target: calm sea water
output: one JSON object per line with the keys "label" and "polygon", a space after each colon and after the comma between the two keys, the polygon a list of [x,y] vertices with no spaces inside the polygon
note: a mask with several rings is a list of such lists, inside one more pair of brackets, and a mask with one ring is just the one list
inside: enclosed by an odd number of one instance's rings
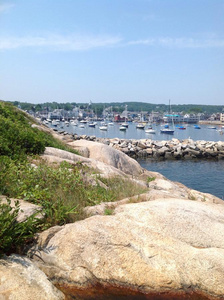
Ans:
{"label": "calm sea water", "polygon": [[[205,160],[189,161],[180,160],[176,161],[153,161],[149,160],[139,160],[139,163],[145,168],[152,171],[156,171],[162,174],[171,180],[180,182],[189,187],[203,192],[207,192],[215,195],[220,198],[224,199],[224,161]],[[65,130],[70,133],[76,133],[79,135],[92,135],[98,137],[107,138],[134,139],[144,139],[146,138],[154,140],[169,140],[173,138],[183,139],[190,138],[194,140],[219,141],[224,141],[224,134],[220,136],[220,126],[216,126],[216,129],[209,129],[210,125],[201,125],[201,129],[195,129],[193,125],[186,126],[186,130],[175,129],[174,135],[160,134],[161,125],[153,125],[153,129],[156,129],[156,134],[146,134],[144,130],[136,129],[136,124],[130,123],[126,133],[119,130],[120,125],[115,123],[114,126],[108,126],[108,131],[102,131],[99,129],[100,121],[96,127],[97,128],[90,128],[87,123],[83,129],[78,126],[64,126],[63,130]],[[62,129],[63,123],[58,126],[58,130]]]}
{"label": "calm sea water", "polygon": [[141,166],[148,170],[158,172],[162,174],[169,179],[173,181],[177,181],[182,183],[188,187],[203,192],[212,194],[224,200],[224,160],[217,161],[209,160],[179,160],[175,161],[171,160],[158,161],[146,160],[140,159],[142,160],[138,160]]}

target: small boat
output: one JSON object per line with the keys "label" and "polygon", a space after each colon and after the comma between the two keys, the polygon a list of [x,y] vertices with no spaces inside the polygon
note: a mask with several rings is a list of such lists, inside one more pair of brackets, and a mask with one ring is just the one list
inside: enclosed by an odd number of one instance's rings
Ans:
{"label": "small boat", "polygon": [[103,126],[107,126],[107,124],[105,120],[103,121],[101,121],[101,125]]}
{"label": "small boat", "polygon": [[121,131],[126,131],[127,127],[126,127],[122,125],[119,127],[120,132]]}
{"label": "small boat", "polygon": [[110,126],[114,126],[114,124],[115,123],[111,122],[107,124]]}
{"label": "small boat", "polygon": [[183,130],[185,130],[187,128],[183,126],[179,126],[178,129]]}
{"label": "small boat", "polygon": [[56,126],[56,128],[58,124],[54,119],[52,122],[52,126]]}
{"label": "small boat", "polygon": [[198,125],[194,125],[194,128],[196,129],[200,129],[202,128]]}
{"label": "small boat", "polygon": [[89,123],[89,125],[88,123],[89,127],[95,128],[96,124],[97,123]]}
{"label": "small boat", "polygon": [[145,133],[154,134],[157,132],[151,128],[149,128],[145,130]]}
{"label": "small boat", "polygon": [[80,124],[82,125],[79,125],[79,128],[85,128],[84,124]]}
{"label": "small boat", "polygon": [[87,122],[87,120],[81,120],[80,123],[86,124]]}
{"label": "small boat", "polygon": [[107,126],[100,126],[99,129],[103,131],[107,131],[108,130]]}
{"label": "small boat", "polygon": [[120,125],[127,128],[128,128],[129,124],[126,122],[125,122]]}
{"label": "small boat", "polygon": [[72,121],[69,123],[73,126],[78,126],[78,123],[74,121]]}
{"label": "small boat", "polygon": [[136,128],[139,129],[144,129],[145,127],[145,125],[144,124],[140,124],[140,123],[136,125]]}
{"label": "small boat", "polygon": [[208,129],[216,129],[216,127],[214,126],[209,126]]}
{"label": "small boat", "polygon": [[160,132],[166,134],[174,134],[174,130],[167,128],[163,128],[165,129],[161,129]]}

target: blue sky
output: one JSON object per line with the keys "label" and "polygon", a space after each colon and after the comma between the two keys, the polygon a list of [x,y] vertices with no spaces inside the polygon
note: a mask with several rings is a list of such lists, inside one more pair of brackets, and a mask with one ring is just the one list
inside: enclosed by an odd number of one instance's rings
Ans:
{"label": "blue sky", "polygon": [[167,104],[170,98],[172,104],[209,104],[224,105],[224,0],[20,0],[0,1],[0,99],[12,101],[16,100],[33,103],[52,102],[107,102],[138,101]]}

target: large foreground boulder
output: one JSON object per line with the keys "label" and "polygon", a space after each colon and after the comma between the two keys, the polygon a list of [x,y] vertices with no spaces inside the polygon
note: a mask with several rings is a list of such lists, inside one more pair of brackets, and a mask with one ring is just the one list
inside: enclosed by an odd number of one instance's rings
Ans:
{"label": "large foreground boulder", "polygon": [[[94,216],[79,222],[51,229],[40,234],[37,246],[38,256],[33,255],[38,265],[47,275],[51,281],[67,295],[68,299],[184,299],[223,299],[224,291],[224,209],[223,205],[186,200],[170,199],[159,199],[152,201],[119,206],[111,216]],[[33,254],[36,249],[32,249]]]}
{"label": "large foreground boulder", "polygon": [[66,298],[63,293],[53,286],[44,273],[35,266],[29,259],[17,255],[13,255],[9,257],[0,260],[0,300],[62,300]]}
{"label": "large foreground boulder", "polygon": [[80,149],[78,148],[87,148],[89,153],[88,157],[107,164],[108,165],[112,166],[122,171],[126,174],[137,176],[141,175],[143,172],[143,168],[133,159],[129,157],[125,154],[124,153],[109,146],[101,143],[83,140],[79,140],[69,143],[69,145],[78,150]]}
{"label": "large foreground boulder", "polygon": [[59,163],[59,164],[64,161],[66,161],[71,164],[82,163],[82,164],[94,169],[103,177],[113,177],[118,176],[125,177],[125,173],[116,168],[112,166],[110,166],[102,162],[97,160],[84,157],[74,154],[70,152],[55,148],[51,147],[46,147],[44,154],[43,153],[42,158],[46,161],[50,163]]}

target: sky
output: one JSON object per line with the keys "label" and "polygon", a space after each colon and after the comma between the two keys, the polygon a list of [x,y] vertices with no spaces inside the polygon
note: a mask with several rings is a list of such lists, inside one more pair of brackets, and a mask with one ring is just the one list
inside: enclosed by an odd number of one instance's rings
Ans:
{"label": "sky", "polygon": [[111,102],[134,101],[163,104],[168,104],[170,98],[171,104],[201,104],[224,105],[224,0],[11,0],[0,0],[0,99],[8,101],[17,101],[34,103],[53,102]]}

